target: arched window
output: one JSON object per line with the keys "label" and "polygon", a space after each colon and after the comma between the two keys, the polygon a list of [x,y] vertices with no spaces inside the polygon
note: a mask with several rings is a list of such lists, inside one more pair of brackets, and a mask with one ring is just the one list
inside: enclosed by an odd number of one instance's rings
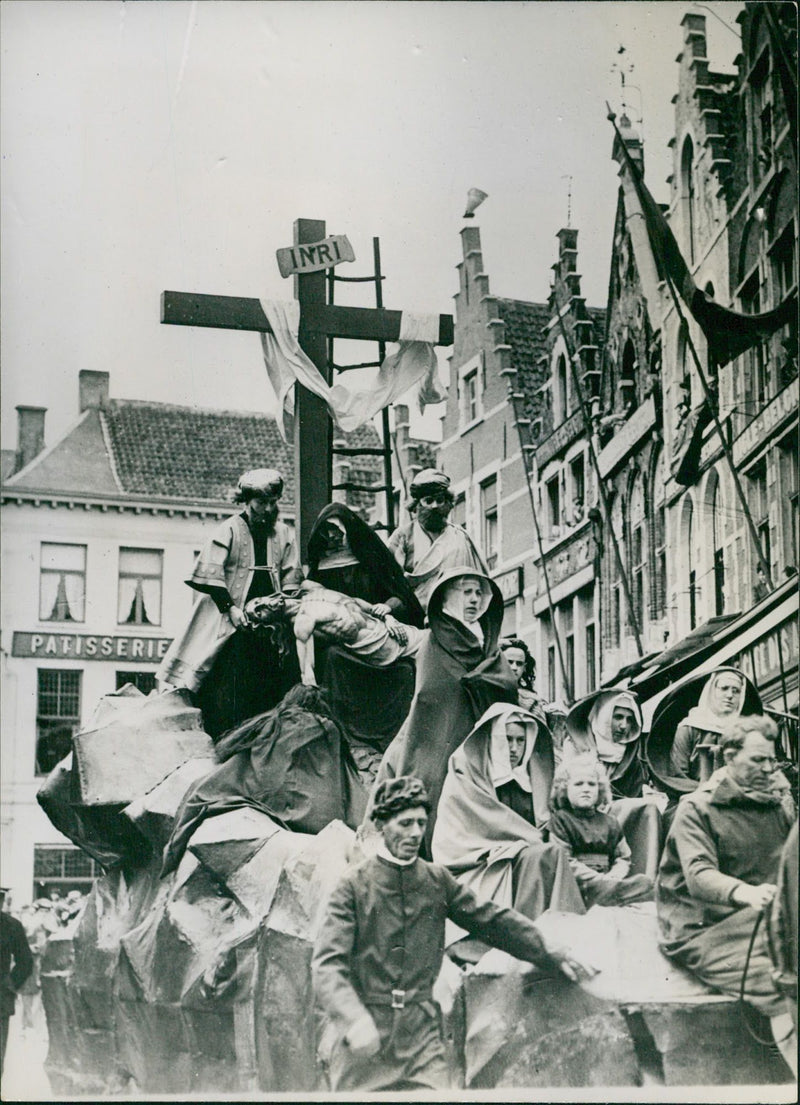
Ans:
{"label": "arched window", "polygon": [[653,557],[652,606],[653,617],[657,619],[663,617],[666,611],[667,579],[666,534],[666,505],[665,474],[663,460],[663,452],[660,452],[653,470],[652,497],[653,507]]}
{"label": "arched window", "polygon": [[[626,609],[619,562],[613,539],[608,542],[607,554],[610,559],[609,580],[609,623],[610,627],[609,642],[611,648],[619,648],[623,634]],[[621,561],[625,563],[625,515],[623,498],[618,495],[615,499],[611,508],[611,525]]]}
{"label": "arched window", "polygon": [[711,520],[712,554],[714,590],[714,612],[717,617],[724,612],[725,600],[724,517],[724,508],[721,484],[716,471],[712,471],[709,477],[709,482],[707,494]]}
{"label": "arched window", "polygon": [[646,517],[644,485],[641,473],[635,477],[631,492],[629,509],[630,529],[630,586],[634,617],[640,632],[643,630],[644,620],[646,585],[646,568],[647,550]]}
{"label": "arched window", "polygon": [[694,557],[694,547],[693,502],[691,496],[687,495],[684,501],[681,518],[681,547],[684,557],[685,586],[684,591],[686,598],[685,610],[688,614],[689,630],[694,629],[697,623],[697,578]]}
{"label": "arched window", "polygon": [[633,343],[629,337],[625,342],[623,350],[621,374],[619,381],[622,402],[624,407],[630,406],[635,398],[636,390],[636,377],[637,361],[635,348]]}

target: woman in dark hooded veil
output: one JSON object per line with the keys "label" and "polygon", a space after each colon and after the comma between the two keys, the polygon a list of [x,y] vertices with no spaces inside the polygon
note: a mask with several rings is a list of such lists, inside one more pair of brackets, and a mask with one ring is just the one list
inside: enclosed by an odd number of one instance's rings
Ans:
{"label": "woman in dark hooded veil", "polygon": [[[378,535],[357,515],[344,504],[332,502],[321,511],[314,524],[308,541],[308,578],[338,592],[362,599],[404,623],[422,629],[424,612],[396,560]],[[395,735],[407,716],[414,692],[415,667],[413,659],[403,658],[383,670],[370,667],[334,646],[325,648],[317,645],[317,675],[321,685],[325,687],[335,713],[351,737],[383,751]],[[363,694],[365,678],[369,681],[370,695]]]}
{"label": "woman in dark hooded veil", "polygon": [[412,774],[422,779],[432,802],[424,849],[429,857],[436,812],[449,758],[488,707],[497,702],[517,703],[517,680],[497,644],[503,617],[503,599],[495,582],[471,568],[453,568],[442,577],[432,591],[428,607],[429,632],[417,656],[417,672],[415,692],[408,718],[382,759],[375,785],[387,777]]}

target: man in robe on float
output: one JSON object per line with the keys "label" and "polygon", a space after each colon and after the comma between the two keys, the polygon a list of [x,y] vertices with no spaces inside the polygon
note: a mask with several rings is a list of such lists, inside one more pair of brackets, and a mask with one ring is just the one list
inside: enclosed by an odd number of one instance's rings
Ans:
{"label": "man in robe on float", "polygon": [[195,692],[206,730],[213,738],[242,721],[273,707],[293,684],[300,680],[295,653],[290,654],[283,665],[276,663],[266,635],[253,631],[243,607],[254,598],[296,588],[303,579],[292,529],[278,519],[278,503],[285,487],[282,475],[276,469],[255,469],[242,474],[233,500],[245,508],[216,527],[199,556],[187,585],[201,593],[184,632],[174,640],[157,672],[158,683]]}
{"label": "man in robe on float", "polygon": [[433,469],[424,469],[415,476],[409,488],[410,497],[409,512],[412,516],[410,522],[396,530],[389,539],[389,547],[405,573],[422,607],[427,610],[433,588],[445,572],[456,567],[476,569],[480,574],[489,574],[481,553],[463,528],[448,521],[454,502],[449,479],[444,473]]}

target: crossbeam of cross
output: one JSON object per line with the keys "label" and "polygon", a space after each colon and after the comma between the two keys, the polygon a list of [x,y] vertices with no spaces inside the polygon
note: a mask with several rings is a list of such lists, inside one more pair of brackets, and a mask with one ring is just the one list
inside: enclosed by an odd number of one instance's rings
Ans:
{"label": "crossbeam of cross", "polygon": [[[391,342],[399,340],[402,312],[394,310],[340,306],[326,303],[326,274],[324,270],[294,276],[294,294],[300,305],[299,344],[327,382],[331,383],[327,341],[332,338]],[[299,548],[305,554],[309,532],[319,512],[331,499],[332,467],[332,423],[327,407],[319,397],[298,384],[296,391],[294,461],[296,522]],[[161,322],[167,324],[265,332],[272,332],[259,299],[168,291],[161,295]],[[298,218],[294,226],[294,246],[312,243],[325,238],[325,221]],[[440,314],[437,345],[450,346],[454,339],[453,317]]]}

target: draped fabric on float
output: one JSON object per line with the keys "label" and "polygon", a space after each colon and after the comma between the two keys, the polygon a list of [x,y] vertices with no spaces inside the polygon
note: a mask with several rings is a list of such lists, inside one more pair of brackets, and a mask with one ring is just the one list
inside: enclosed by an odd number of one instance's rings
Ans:
{"label": "draped fabric on float", "polygon": [[670,281],[686,303],[691,313],[700,326],[708,343],[709,355],[717,366],[723,366],[792,320],[797,313],[797,295],[793,293],[774,309],[760,314],[748,315],[724,307],[696,286],[671,229],[658,205],[647,188],[640,171],[631,158],[623,139],[615,125],[623,166],[622,180],[628,218],[640,212],[646,228],[648,240],[660,279]]}
{"label": "draped fabric on float", "polygon": [[294,387],[298,382],[325,402],[338,426],[345,432],[354,431],[417,384],[421,384],[419,395],[420,405],[441,401],[444,397],[437,380],[438,364],[434,347],[439,331],[439,316],[424,316],[403,312],[400,325],[400,341],[396,351],[386,356],[371,386],[351,388],[343,384],[329,385],[301,347],[298,340],[300,313],[299,303],[295,301],[282,302],[266,300],[260,301],[273,332],[260,334],[268,377],[277,397],[280,414],[276,422],[285,442],[292,438],[294,427]]}

